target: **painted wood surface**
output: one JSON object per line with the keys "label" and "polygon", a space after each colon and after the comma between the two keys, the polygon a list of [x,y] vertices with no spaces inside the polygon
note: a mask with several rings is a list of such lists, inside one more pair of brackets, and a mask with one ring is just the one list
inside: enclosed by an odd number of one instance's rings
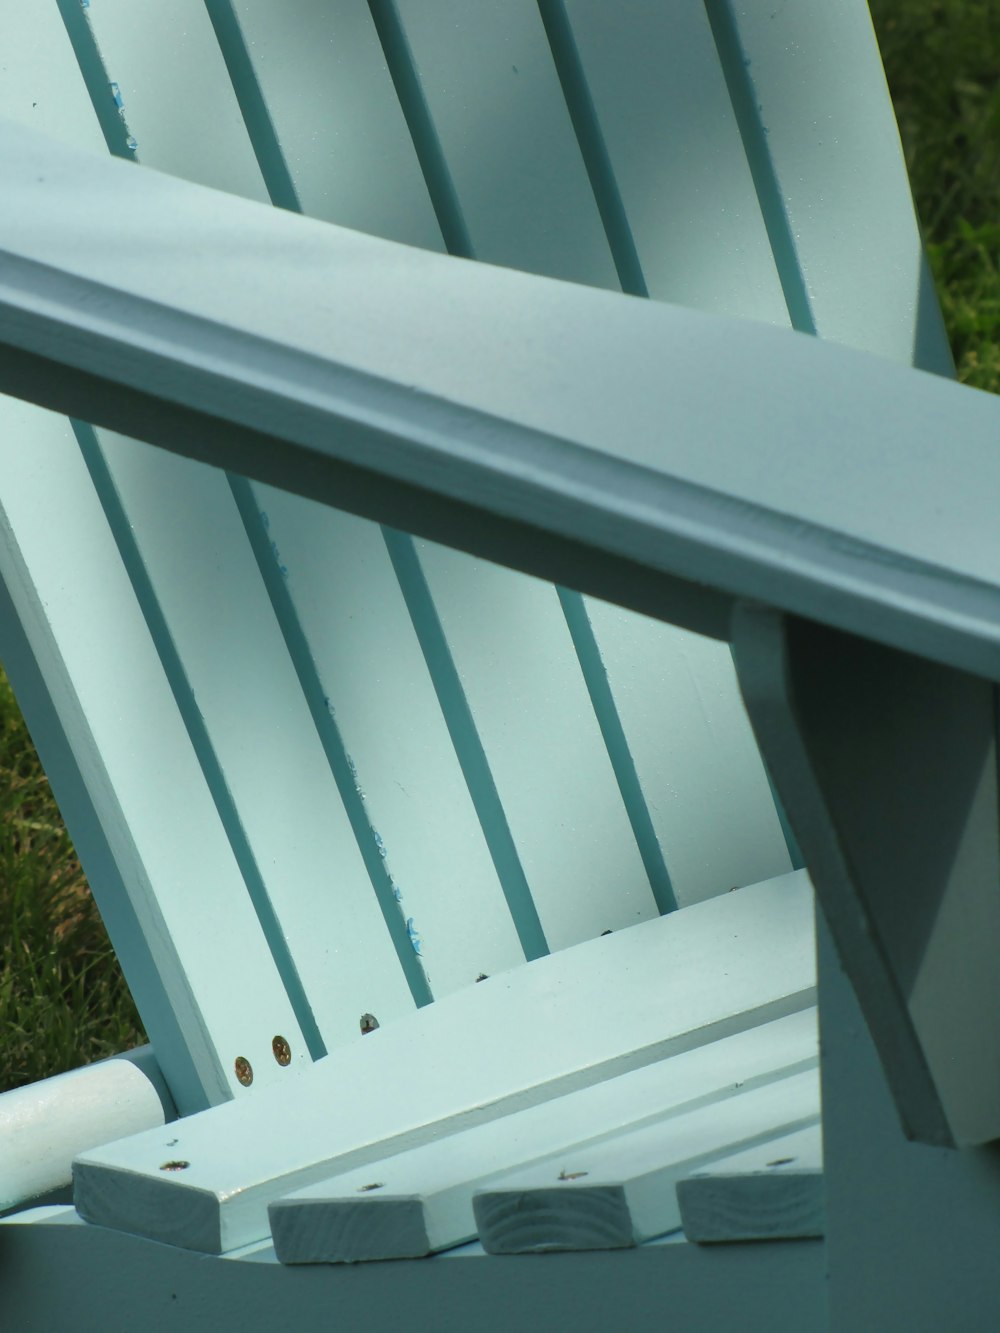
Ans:
{"label": "painted wood surface", "polygon": [[[404,498],[415,525],[516,563],[549,566],[574,550],[584,584],[597,580],[587,546],[604,556],[604,579],[625,558],[635,579],[611,578],[619,599],[635,603],[652,594],[645,570],[698,579],[990,674],[994,670],[989,495],[997,406],[990,396],[811,339],[402,249],[155,176],[8,135],[3,145],[10,183],[3,323],[9,388],[132,421],[136,432],[266,477],[391,519]],[[82,243],[72,254],[50,244],[36,220],[65,188],[77,197],[76,233],[104,218],[110,196],[140,230],[154,235],[166,212],[179,255],[168,273]],[[660,612],[724,632],[724,602],[669,583],[660,589]],[[239,284],[240,266],[266,243],[284,251],[280,301],[268,299],[267,282]],[[702,369],[721,354],[733,368],[729,392],[722,397],[701,392]],[[327,264],[331,276],[320,297],[302,266]],[[295,438],[279,458],[250,431]],[[195,429],[199,412],[236,423],[236,431]],[[411,489],[434,475],[445,497],[435,502]],[[54,361],[100,379],[96,380],[50,376]],[[329,300],[344,314],[333,329],[321,315]],[[171,436],[181,410],[188,427],[182,440]],[[100,314],[85,296],[100,281]],[[37,153],[44,153],[48,174],[38,182]],[[138,395],[108,389],[122,377]],[[674,427],[667,441],[660,426],[666,411]],[[224,289],[226,317],[212,312]],[[538,357],[540,330],[550,351]],[[616,365],[613,392],[605,369]]]}
{"label": "painted wood surface", "polygon": [[13,1325],[76,1329],[83,1333],[106,1333],[109,1309],[127,1325],[157,1333],[174,1333],[180,1322],[189,1333],[215,1333],[221,1321],[234,1317],[244,1333],[266,1333],[289,1322],[321,1328],[332,1318],[371,1333],[397,1333],[401,1320],[417,1333],[460,1333],[471,1325],[495,1333],[515,1325],[539,1333],[567,1323],[576,1328],[610,1329],[623,1324],[637,1333],[660,1333],[667,1308],[675,1333],[702,1333],[707,1328],[739,1327],[750,1333],[826,1333],[824,1248],[821,1242],[721,1247],[661,1244],[601,1254],[553,1255],[541,1262],[530,1257],[499,1260],[464,1248],[423,1262],[301,1268],[277,1264],[267,1249],[242,1259],[215,1258],[77,1223],[71,1209],[30,1221],[0,1223],[0,1257],[7,1275],[4,1287],[5,1315]]}
{"label": "painted wood surface", "polygon": [[[279,1034],[289,1043],[294,1065],[305,1058],[305,1043],[201,769],[153,641],[68,422],[6,403],[0,557],[4,589],[4,658],[28,715],[42,723],[34,734],[44,761],[63,782],[58,791],[101,899],[105,922],[128,967],[128,979],[178,1106],[186,1112],[243,1092],[234,1069],[237,1056],[247,1059],[261,1084],[291,1076],[272,1055],[272,1039]],[[238,952],[226,955],[226,940],[238,941]]]}
{"label": "painted wood surface", "polygon": [[667,1115],[680,1115],[750,1087],[783,1079],[792,1067],[802,1068],[817,1062],[815,1014],[805,1011],[669,1058],[663,1061],[471,1129],[452,1132],[432,1142],[303,1189],[269,1205],[269,1217],[276,1254],[283,1263],[345,1262],[418,1256],[455,1246],[476,1237],[471,1196],[491,1178],[543,1158],[554,1164],[557,1156],[618,1135],[622,1130]]}
{"label": "painted wood surface", "polygon": [[496,1254],[541,1253],[556,1250],[621,1248],[634,1245],[676,1229],[682,1221],[676,1194],[676,1183],[702,1162],[727,1149],[741,1149],[819,1121],[820,1108],[819,1077],[815,1068],[749,1091],[744,1090],[709,1105],[613,1135],[596,1144],[567,1149],[558,1156],[504,1176],[474,1194],[473,1204],[480,1241],[487,1252]]}
{"label": "painted wood surface", "polygon": [[823,1169],[822,1134],[819,1123],[717,1160],[676,1184],[681,1223],[688,1240],[703,1243],[789,1239],[824,1236],[825,1225],[825,1199]]}
{"label": "painted wood surface", "polygon": [[802,839],[828,921],[866,1013],[909,1135],[928,1143],[984,1143],[1000,1135],[1000,1073],[993,1058],[995,1031],[990,1016],[1000,1002],[1000,978],[991,960],[1000,946],[1000,831],[997,823],[996,686],[985,680],[759,608],[742,610],[736,620],[737,661],[757,730]]}
{"label": "painted wood surface", "polygon": [[[811,891],[804,872],[797,872],[523,965],[443,1000],[328,1056],[278,1089],[186,1119],[169,1135],[140,1135],[79,1159],[73,1168],[76,1203],[87,1219],[209,1252],[224,1252],[268,1234],[267,1204],[297,1188],[434,1139],[457,1126],[469,1127],[808,1007],[812,1001]],[[388,1068],[400,1095],[385,1094]]]}
{"label": "painted wood surface", "polygon": [[177,1115],[149,1047],[128,1055],[109,1059],[0,1094],[0,1210],[12,1208],[70,1183],[72,1162],[79,1152],[163,1124]]}

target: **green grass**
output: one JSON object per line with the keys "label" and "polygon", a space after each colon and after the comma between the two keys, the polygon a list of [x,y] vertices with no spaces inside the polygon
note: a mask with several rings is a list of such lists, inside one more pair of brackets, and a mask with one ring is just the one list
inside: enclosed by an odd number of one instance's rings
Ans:
{"label": "green grass", "polygon": [[12,1088],[134,1046],[144,1040],[141,1025],[6,678],[0,675],[0,1024],[3,1058],[0,1068],[0,1089]]}
{"label": "green grass", "polygon": [[[908,168],[961,380],[987,390],[1000,390],[1000,0],[872,0],[872,9],[902,135]],[[4,1059],[0,1063],[0,1088],[17,1086],[124,1049],[143,1040],[142,1029],[6,680],[0,676],[0,1029]]]}
{"label": "green grass", "polygon": [[1000,393],[1000,69],[1000,3],[996,0],[869,0],[888,77],[914,196],[961,381]]}

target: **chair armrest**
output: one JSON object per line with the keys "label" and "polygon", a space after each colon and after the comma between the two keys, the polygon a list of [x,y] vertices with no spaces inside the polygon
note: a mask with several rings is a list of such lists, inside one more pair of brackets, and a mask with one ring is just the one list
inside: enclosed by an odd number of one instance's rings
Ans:
{"label": "chair armrest", "polygon": [[1000,404],[984,394],[801,335],[425,253],[254,204],[117,161],[89,156],[11,126],[0,133],[6,199],[0,239],[0,388],[179,451],[726,638],[733,599],[752,599],[993,678],[1000,673],[1000,543],[992,497],[1000,488]]}

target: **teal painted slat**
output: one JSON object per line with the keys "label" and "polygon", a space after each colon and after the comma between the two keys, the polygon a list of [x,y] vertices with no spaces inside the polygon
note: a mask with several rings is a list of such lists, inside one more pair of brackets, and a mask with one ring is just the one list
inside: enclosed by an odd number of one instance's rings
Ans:
{"label": "teal painted slat", "polygon": [[267,199],[254,156],[243,130],[241,114],[203,0],[180,0],[167,6],[145,6],[140,10],[128,0],[91,0],[85,14],[109,80],[114,81],[139,161],[184,178],[261,201]]}
{"label": "teal painted slat", "polygon": [[[821,336],[949,375],[951,362],[938,306],[930,287],[899,140],[867,6],[860,3],[829,4],[813,0],[772,12],[723,0],[706,0],[751,162],[758,179],[794,323]],[[853,96],[844,96],[844,72],[850,68]]]}
{"label": "teal painted slat", "polygon": [[184,1113],[245,1092],[232,1067],[238,1055],[252,1062],[258,1086],[287,1076],[270,1053],[273,1035],[284,1034],[300,1062],[306,1047],[255,914],[108,525],[67,422],[14,402],[5,404],[3,577],[26,636],[23,653],[11,665],[15,687],[25,683],[24,704],[46,762],[109,932],[178,1106]]}
{"label": "teal painted slat", "polygon": [[[540,269],[547,263],[533,231],[540,216],[578,250],[597,222],[596,198],[618,266],[630,274],[638,262],[614,173],[620,165],[658,294],[712,306],[722,285],[717,269],[751,288],[741,306],[781,318],[782,307],[765,234],[706,21],[699,13],[682,19],[659,10],[633,15],[626,25],[615,10],[573,7],[573,21],[586,40],[586,68],[561,7],[544,6],[545,30],[530,6],[505,9],[491,41],[476,24],[439,7],[406,14],[407,52],[427,84],[437,144],[449,162],[475,257]],[[689,901],[788,869],[789,861],[768,786],[725,650],[641,621],[616,608],[595,604],[580,608],[574,640],[619,787],[657,902]],[[471,148],[467,105],[483,106],[476,124],[491,124],[494,172],[522,198],[532,222],[512,210],[501,245],[485,212],[495,193],[477,177]],[[506,49],[516,41],[533,54],[536,81],[552,97],[558,70],[573,119],[508,74]],[[715,147],[708,168],[677,147],[689,137],[681,131],[707,96]],[[665,142],[675,146],[668,173],[662,167],[654,213],[647,183],[639,178]],[[678,671],[704,677],[695,697],[657,688],[657,678]],[[607,242],[599,265],[596,241],[576,276],[590,282],[606,281]],[[726,218],[728,248],[706,224],[706,189],[721,192],[712,216]],[[528,173],[519,160],[527,140],[548,154],[547,170]],[[561,653],[553,642],[537,669],[539,681],[554,680]],[[605,828],[589,844],[596,868],[614,837]],[[587,208],[565,209],[571,184],[588,190]],[[609,119],[613,154],[605,147],[599,113]],[[593,103],[580,83],[593,78],[601,99]],[[632,114],[609,116],[616,96]],[[601,762],[591,759],[592,781],[603,781]],[[542,772],[535,757],[522,788]],[[481,659],[474,674],[480,680],[492,669]],[[563,733],[559,747],[567,754],[575,741]],[[757,266],[748,285],[748,253]],[[726,827],[725,839],[714,837],[714,827]],[[572,689],[561,674],[557,691]],[[762,292],[778,298],[761,307]],[[574,594],[560,593],[565,610]],[[629,288],[646,291],[638,276]],[[542,105],[554,124],[542,124]],[[576,734],[589,724],[575,719]]]}
{"label": "teal painted slat", "polygon": [[[535,871],[539,860],[537,849],[527,875],[518,846],[521,830],[511,828],[505,806],[521,799],[522,822],[530,828],[539,821],[524,817],[533,804],[507,789],[501,801],[491,767],[494,760],[493,743],[480,732],[490,724],[474,706],[470,713],[468,690],[477,688],[456,666],[448,611],[437,591],[429,592],[427,564],[402,535],[386,532],[386,540],[423,648],[486,838],[524,950],[529,957],[540,956],[548,947],[528,883],[537,891]],[[411,133],[428,182],[429,197],[454,250],[467,254],[466,228],[427,102],[420,91],[407,38],[393,6],[373,5],[375,28],[382,40]],[[612,919],[620,925],[633,918],[627,900],[620,908],[602,904],[589,914],[595,919],[560,928],[563,940],[583,938],[588,931],[601,929]],[[308,197],[313,183],[327,169],[317,152],[307,154],[301,142],[296,149],[290,139],[285,151],[297,154],[297,177]],[[355,218],[366,196],[379,193],[379,173],[370,169],[364,175],[355,171],[348,190],[346,179],[341,194],[352,199]],[[261,64],[261,81],[275,105],[275,124],[280,122],[289,98],[280,76]],[[367,53],[366,38],[353,19],[350,32],[342,24],[332,29],[328,15],[323,30]],[[260,46],[266,20],[252,5],[243,4],[245,30]],[[582,872],[566,903],[586,896],[586,871],[582,869],[584,854],[576,856]],[[550,648],[565,661],[569,644],[559,642],[558,624],[549,638]],[[526,760],[525,769],[537,771],[536,784],[545,778],[536,752]],[[416,211],[406,239],[419,242],[419,215]],[[551,102],[556,88],[551,74],[543,65],[540,72],[547,77],[546,94]],[[536,844],[551,841],[546,829],[540,839],[532,828],[526,836]],[[584,698],[575,671],[568,681],[568,688]],[[572,146],[565,113],[561,111],[564,142]],[[586,200],[586,181],[578,169],[577,184]],[[279,47],[288,39],[272,32],[272,45]],[[529,29],[540,42],[541,34],[536,17]],[[602,771],[602,779],[614,802],[618,799]],[[543,728],[552,729],[553,718],[541,719]],[[547,613],[558,622],[558,609]],[[573,913],[568,904],[562,915]],[[603,771],[607,761],[598,759]],[[386,842],[392,856],[393,842]],[[338,220],[350,220],[343,212]],[[593,722],[583,721],[593,731]],[[415,871],[407,869],[408,880]],[[614,873],[608,865],[608,879]],[[565,789],[565,779],[557,784]]]}
{"label": "teal painted slat", "polygon": [[[479,839],[458,816],[468,800],[440,768],[453,769],[426,706],[413,706],[413,688],[419,690],[424,668],[412,663],[405,680],[399,673],[376,707],[361,705],[361,716],[344,718],[353,735],[352,752],[361,763],[360,779],[368,790],[379,786],[380,832],[358,833],[390,928],[421,1001],[430,996],[414,952],[435,968],[436,994],[515,961],[507,926],[497,915],[496,895],[491,886],[498,871],[522,947],[531,958],[548,951],[483,751],[449,659],[449,652],[408,538],[385,528],[384,535],[448,722],[496,870],[479,858]],[[286,626],[292,653],[308,693],[321,735],[334,726],[328,716],[329,699],[343,700],[346,681],[329,674],[329,651],[318,665],[307,640],[325,636],[324,624],[330,616],[313,603],[312,627],[302,627],[288,588],[272,571],[267,578],[279,619]],[[400,770],[400,750],[369,759],[372,742],[389,728],[405,735],[421,716],[433,724],[424,731],[424,759],[444,780],[431,803],[424,799],[420,817],[410,808],[400,820],[391,814],[399,804],[391,787],[381,780],[385,769]],[[378,47],[374,29],[353,17],[326,15],[320,48],[343,45],[362,58],[350,77],[355,95],[371,102],[375,84],[381,91],[379,124],[403,141],[403,121],[392,124],[391,93],[382,68],[374,62]],[[253,88],[243,107],[252,139],[262,141],[256,155],[273,178],[267,182],[273,200],[283,191],[283,164],[272,164],[271,119],[261,126]],[[380,226],[378,207],[364,214],[364,203],[373,192],[342,178],[357,171],[357,160],[340,163],[340,180],[325,166],[332,195],[343,206],[348,199],[362,204],[361,224]],[[231,23],[216,24],[231,69],[244,71],[250,57],[243,33]],[[263,32],[270,13],[244,0],[240,10],[257,46],[267,44]],[[315,155],[303,155],[293,142],[288,144],[310,199],[316,199]],[[301,543],[300,516],[293,515],[272,537],[286,554]],[[407,624],[382,612],[397,640],[391,650],[391,660],[399,660],[411,633]],[[407,775],[405,764],[391,785],[425,795],[425,773]],[[360,542],[369,535],[337,516],[324,516],[329,533],[346,527]],[[361,829],[364,814],[351,785],[342,783],[345,799]],[[357,118],[357,107],[339,104],[337,124],[351,124]],[[315,556],[307,550],[302,561],[295,561],[296,588]],[[274,49],[288,47],[287,27],[272,36]],[[406,896],[388,869],[387,857],[400,868]],[[288,501],[272,495],[268,511],[288,511]],[[410,233],[421,225],[420,208],[411,208]],[[261,544],[252,517],[247,518],[253,544]],[[371,666],[356,665],[351,670],[371,679]],[[324,540],[324,531],[314,531],[312,547]],[[455,883],[456,891],[445,898],[443,884]],[[384,588],[379,601],[392,600],[391,589]],[[278,96],[276,106],[288,110],[288,99]],[[338,755],[343,747],[338,740],[331,748]],[[260,568],[268,570],[268,551]],[[440,825],[447,809],[447,826]],[[334,764],[343,769],[343,756]]]}
{"label": "teal painted slat", "polygon": [[[162,651],[210,786],[314,1058],[336,1043],[358,1038],[360,1014],[377,1011],[383,1022],[430,998],[426,980],[366,825],[352,832],[337,789],[357,801],[345,762],[331,770],[321,749],[280,639],[224,477],[184,464],[163,469],[165,460],[104,431],[92,461],[105,454],[103,495],[114,513],[127,562]],[[146,26],[137,11],[99,0],[94,29],[135,94],[131,99],[132,126],[143,139],[143,161],[199,177],[215,172],[220,184],[237,185],[250,197],[261,197],[262,186],[213,36],[199,4],[173,12],[153,69]],[[172,123],[174,93],[209,77],[222,86],[205,94],[205,112],[215,112],[213,141],[185,141],[185,126]],[[387,937],[366,860],[392,927]],[[256,744],[248,745],[247,728],[252,717]],[[204,582],[204,569],[215,570],[215,584]],[[345,941],[366,941],[365,949],[344,947]],[[192,600],[189,590],[202,584],[203,596]]]}
{"label": "teal painted slat", "polygon": [[573,1152],[654,1120],[712,1107],[718,1101],[817,1066],[816,1014],[808,1010],[700,1047],[476,1127],[452,1132],[434,1141],[307,1187],[270,1205],[269,1214],[276,1254],[283,1263],[339,1262],[420,1256],[466,1242],[477,1235],[472,1203],[473,1191],[502,1173],[541,1161],[557,1164]]}
{"label": "teal painted slat", "polygon": [[500,1177],[476,1193],[473,1202],[480,1240],[488,1254],[542,1253],[552,1251],[609,1249],[633,1246],[679,1228],[682,1219],[675,1186],[691,1172],[723,1151],[753,1148],[777,1136],[817,1124],[820,1110],[819,1073],[813,1069],[752,1089],[678,1115],[667,1115],[640,1128],[629,1129]]}
{"label": "teal painted slat", "polygon": [[[118,84],[111,79],[90,25],[88,8],[77,0],[56,0],[66,35],[71,43],[80,74],[87,89],[92,107],[108,150],[116,156],[133,161],[137,160],[136,143],[128,128]],[[52,52],[48,47],[36,63],[43,68],[50,62]],[[29,67],[33,69],[37,66],[33,62]]]}
{"label": "teal painted slat", "polygon": [[[207,1252],[228,1252],[268,1234],[267,1204],[291,1190],[433,1140],[456,1127],[468,1128],[814,1006],[812,892],[802,871],[546,957],[444,999],[316,1063],[282,1093],[266,1090],[243,1106],[216,1109],[171,1126],[169,1149],[162,1133],[137,1135],[79,1158],[74,1167],[76,1207],[90,1221]],[[386,1097],[386,1069],[406,1096]],[[185,1160],[189,1167],[164,1172],[167,1160]],[[274,1133],[280,1125],[294,1126],[294,1133]]]}

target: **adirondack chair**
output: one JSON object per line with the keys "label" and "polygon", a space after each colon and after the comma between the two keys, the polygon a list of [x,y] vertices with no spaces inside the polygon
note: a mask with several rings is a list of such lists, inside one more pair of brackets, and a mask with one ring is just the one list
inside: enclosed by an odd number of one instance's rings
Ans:
{"label": "adirondack chair", "polygon": [[[112,0],[10,9],[0,137],[0,389],[7,393],[0,500],[2,652],[148,1030],[152,1048],[0,1098],[5,1166],[0,1281],[12,1328],[460,1327],[749,1329],[986,1328],[1000,1303],[990,1255],[1000,1226],[990,1141],[999,1135],[992,948],[997,940],[996,591],[991,501],[998,405],[953,383],[866,6],[805,0],[796,7],[571,3],[317,5],[185,0],[158,9]],[[798,845],[817,891],[824,1171],[820,1174],[811,892]],[[36,1204],[74,1161],[75,1203]],[[453,1247],[472,1209],[481,1243]],[[953,1290],[957,1263],[976,1290]]]}

